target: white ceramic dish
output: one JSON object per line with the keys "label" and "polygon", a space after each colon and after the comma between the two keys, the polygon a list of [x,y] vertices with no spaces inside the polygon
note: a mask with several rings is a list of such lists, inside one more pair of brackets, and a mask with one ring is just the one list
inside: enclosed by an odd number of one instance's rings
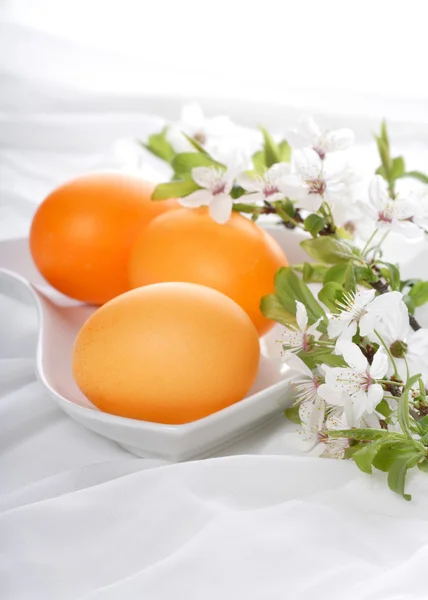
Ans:
{"label": "white ceramic dish", "polygon": [[[178,461],[196,457],[206,456],[259,427],[282,412],[292,399],[289,383],[291,373],[285,369],[271,350],[275,345],[271,343],[279,334],[274,329],[262,343],[262,355],[257,380],[245,399],[208,417],[183,425],[167,425],[130,419],[103,413],[91,404],[78,388],[73,379],[71,369],[71,353],[74,340],[81,326],[96,308],[76,302],[57,293],[43,280],[34,267],[29,252],[27,239],[0,242],[0,292],[21,300],[36,303],[39,317],[39,333],[37,353],[37,374],[51,396],[58,405],[75,420],[90,429],[115,441],[134,454],[145,457],[158,457],[168,460]],[[275,227],[271,231],[284,248],[292,263],[302,259],[296,236]]]}

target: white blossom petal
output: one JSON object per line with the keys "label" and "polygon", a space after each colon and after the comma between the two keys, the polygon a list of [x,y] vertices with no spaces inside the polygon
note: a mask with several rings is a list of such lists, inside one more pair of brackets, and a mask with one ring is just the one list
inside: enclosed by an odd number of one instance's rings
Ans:
{"label": "white blossom petal", "polygon": [[312,143],[316,143],[316,142],[321,136],[322,132],[320,128],[315,121],[312,116],[309,116],[299,120],[298,129],[299,133]]}
{"label": "white blossom petal", "polygon": [[369,414],[373,413],[377,405],[379,404],[383,397],[383,387],[379,384],[374,384],[369,387],[367,394],[367,400],[365,405],[365,409]]}
{"label": "white blossom petal", "polygon": [[237,183],[245,190],[249,192],[262,192],[264,185],[263,179],[257,177],[253,177],[245,173],[243,173],[237,176]]}
{"label": "white blossom petal", "polygon": [[212,193],[205,189],[197,190],[188,195],[178,199],[178,202],[181,206],[191,208],[195,208],[209,205],[212,198]]}
{"label": "white blossom petal", "polygon": [[302,150],[296,150],[294,154],[294,161],[297,171],[307,180],[318,179],[323,170],[323,162],[317,152],[310,148],[306,148]]}
{"label": "white blossom petal", "polygon": [[380,348],[375,354],[371,365],[369,369],[370,375],[375,379],[380,379],[385,376],[388,369],[388,358],[385,352]]}
{"label": "white blossom petal", "polygon": [[382,176],[376,175],[371,182],[369,188],[369,193],[370,199],[375,207],[379,209],[382,209],[386,203],[390,201],[390,197],[387,183]]}
{"label": "white blossom petal", "polygon": [[345,360],[348,365],[361,371],[365,371],[368,366],[368,362],[366,358],[363,354],[359,347],[355,344],[351,342],[347,341],[339,341],[336,345],[336,351],[340,354],[342,354]]}
{"label": "white blossom petal", "polygon": [[205,120],[203,112],[201,106],[195,102],[194,102],[183,105],[181,112],[181,121],[185,126],[190,127],[195,130],[203,129]]}
{"label": "white blossom petal", "polygon": [[[347,394],[340,390],[336,389],[327,383],[319,385],[318,391],[318,395],[325,400],[328,404],[336,406],[344,406],[346,401]],[[336,380],[334,378],[334,385]],[[331,378],[327,378],[330,380]]]}
{"label": "white blossom petal", "polygon": [[224,194],[218,194],[213,197],[209,205],[209,211],[211,218],[215,221],[220,224],[224,224],[230,219],[232,211],[233,201],[230,195],[222,193]]}
{"label": "white blossom petal", "polygon": [[290,352],[284,356],[284,362],[293,370],[305,375],[309,378],[313,379],[313,373],[309,368],[304,362],[304,361],[294,354]]}
{"label": "white blossom petal", "polygon": [[202,166],[198,167],[194,167],[192,170],[192,177],[195,182],[202,187],[211,190],[221,181],[222,177],[222,173],[211,167],[207,167]]}
{"label": "white blossom petal", "polygon": [[337,130],[326,132],[324,144],[323,149],[327,152],[343,151],[351,147],[355,141],[355,137],[354,132],[350,129],[343,128]]}
{"label": "white blossom petal", "polygon": [[303,304],[302,302],[296,301],[296,321],[301,331],[306,331],[308,323],[308,318],[306,308]]}

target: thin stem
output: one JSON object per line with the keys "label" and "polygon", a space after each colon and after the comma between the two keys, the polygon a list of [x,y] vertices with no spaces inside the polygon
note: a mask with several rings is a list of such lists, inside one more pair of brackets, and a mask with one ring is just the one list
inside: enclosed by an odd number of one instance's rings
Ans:
{"label": "thin stem", "polygon": [[314,343],[317,345],[323,346],[331,348],[334,348],[335,344],[331,342],[319,340],[318,340]]}
{"label": "thin stem", "polygon": [[328,203],[324,201],[322,205],[322,207],[324,210],[326,214],[330,219],[333,230],[337,229],[336,228],[331,208]]}
{"label": "thin stem", "polygon": [[370,244],[371,243],[378,232],[378,228],[377,230],[376,228],[370,237],[367,241],[361,253],[362,256],[364,257]]}
{"label": "thin stem", "polygon": [[381,253],[382,253],[381,247],[383,243],[388,236],[390,232],[388,230],[382,237],[379,243],[376,248],[373,256],[373,260],[375,260],[375,258],[378,252]]}
{"label": "thin stem", "polygon": [[[394,372],[395,377],[399,378],[399,375],[396,363],[394,357],[393,357],[389,348],[382,338],[378,332],[378,331],[374,330],[374,331],[388,355],[390,359],[393,366]],[[396,381],[395,384],[396,386]]]}
{"label": "thin stem", "polygon": [[[383,379],[375,380],[380,384],[390,385],[399,386],[401,387],[405,384],[396,381]],[[397,399],[395,396],[394,399]]]}
{"label": "thin stem", "polygon": [[406,382],[409,379],[410,375],[409,367],[407,358],[405,354],[404,354],[403,358],[404,358],[406,369]]}
{"label": "thin stem", "polygon": [[286,211],[280,209],[277,205],[274,205],[266,200],[264,203],[264,209],[261,211],[266,214],[276,214],[281,218],[284,223],[291,223],[296,227],[300,228],[304,230],[304,225],[291,217]]}

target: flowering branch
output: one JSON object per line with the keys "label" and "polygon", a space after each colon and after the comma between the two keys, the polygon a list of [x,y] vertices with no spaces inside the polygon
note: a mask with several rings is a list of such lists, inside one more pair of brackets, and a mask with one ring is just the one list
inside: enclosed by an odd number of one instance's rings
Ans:
{"label": "flowering branch", "polygon": [[[260,306],[262,314],[282,324],[283,359],[296,374],[294,381],[297,402],[285,414],[301,428],[288,439],[303,450],[329,457],[352,459],[363,472],[371,473],[373,467],[388,473],[388,483],[391,489],[409,499],[404,489],[407,470],[415,467],[428,472],[428,339],[428,330],[421,327],[414,315],[415,310],[428,301],[428,281],[402,279],[398,265],[385,261],[387,236],[398,235],[411,241],[422,240],[428,228],[428,188],[404,193],[399,183],[402,178],[417,179],[420,186],[428,184],[428,177],[416,171],[406,171],[404,157],[392,157],[386,123],[375,138],[381,162],[363,200],[355,191],[357,179],[347,160],[347,151],[354,141],[351,130],[323,131],[309,118],[293,133],[290,142],[275,139],[261,127],[262,146],[238,164],[219,152],[218,143],[211,143],[210,123],[198,122],[198,128],[184,127],[179,144],[168,128],[150,137],[145,147],[172,167],[172,180],[156,187],[153,200],[177,197],[184,207],[207,206],[213,219],[221,224],[227,222],[233,210],[248,215],[255,221],[262,215],[276,217],[286,229],[299,229],[305,236],[300,245],[308,255],[308,262],[280,269],[275,276],[275,292],[262,298]],[[322,284],[316,295],[309,286],[313,283]]]}

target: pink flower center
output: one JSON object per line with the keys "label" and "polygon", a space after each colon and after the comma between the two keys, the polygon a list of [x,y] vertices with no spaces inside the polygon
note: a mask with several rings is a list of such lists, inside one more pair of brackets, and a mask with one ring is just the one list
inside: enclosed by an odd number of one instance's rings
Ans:
{"label": "pink flower center", "polygon": [[323,148],[313,147],[313,149],[319,156],[322,160],[324,160],[326,155],[325,150],[321,149]]}
{"label": "pink flower center", "polygon": [[270,184],[268,184],[264,187],[263,192],[265,197],[268,198],[274,194],[278,193],[279,191],[278,187],[274,185]]}
{"label": "pink flower center", "polygon": [[305,332],[302,337],[303,337],[302,342],[302,349],[306,352],[310,351],[312,347],[314,338],[313,336]]}
{"label": "pink flower center", "polygon": [[212,190],[212,194],[215,195],[217,195],[225,192],[226,184],[226,183],[221,181],[215,185]]}
{"label": "pink flower center", "polygon": [[382,211],[378,213],[378,221],[389,223],[393,223],[391,222],[393,221],[391,213],[388,211]]}
{"label": "pink flower center", "polygon": [[309,188],[309,193],[312,194],[317,194],[321,196],[325,193],[326,187],[326,183],[324,179],[319,178],[317,179],[313,179],[306,182],[308,184]]}
{"label": "pink flower center", "polygon": [[365,372],[362,378],[361,383],[363,388],[366,393],[370,387],[375,381],[372,377],[368,372]]}

